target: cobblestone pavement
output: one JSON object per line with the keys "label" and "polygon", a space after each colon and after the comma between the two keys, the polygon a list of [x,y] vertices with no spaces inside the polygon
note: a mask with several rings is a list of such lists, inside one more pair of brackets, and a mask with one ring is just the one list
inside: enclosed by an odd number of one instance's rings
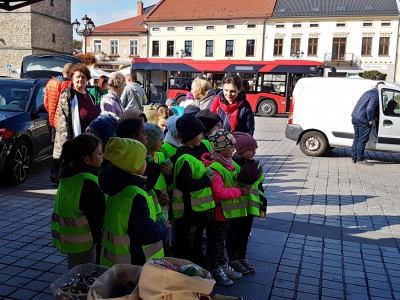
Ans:
{"label": "cobblestone pavement", "polygon": [[[268,201],[267,219],[263,221],[256,219],[249,242],[248,257],[256,267],[256,273],[243,276],[230,287],[215,286],[215,293],[242,296],[246,299],[400,299],[400,220],[399,216],[400,156],[395,154],[368,152],[368,158],[377,162],[372,166],[362,166],[351,163],[349,150],[335,149],[324,157],[316,158],[304,156],[297,145],[284,137],[286,118],[256,118],[256,137],[259,143],[258,156],[266,173],[265,188]],[[50,183],[47,176],[51,161],[45,161],[34,165],[30,177],[22,186],[0,188],[0,299],[52,299],[51,292],[47,286],[67,270],[65,257],[51,246],[49,226],[56,186]]]}

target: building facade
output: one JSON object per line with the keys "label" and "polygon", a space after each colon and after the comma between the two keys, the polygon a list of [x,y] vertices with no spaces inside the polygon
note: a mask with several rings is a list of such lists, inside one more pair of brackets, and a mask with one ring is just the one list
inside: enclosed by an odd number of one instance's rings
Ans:
{"label": "building facade", "polygon": [[325,1],[319,0],[312,2],[305,0],[299,0],[295,2],[288,0],[277,0],[272,17],[267,20],[265,26],[265,35],[264,60],[279,59],[304,59],[320,61],[336,67],[338,76],[360,75],[364,71],[376,70],[386,74],[386,81],[395,81],[396,72],[399,25],[398,17],[399,13],[396,0],[377,0],[373,1],[355,0],[345,2],[338,0]]}
{"label": "building facade", "polygon": [[179,0],[163,0],[158,3],[145,19],[145,23],[148,27],[148,37],[149,41],[148,52],[148,58],[169,58],[184,57],[199,60],[222,60],[226,59],[245,60],[262,60],[263,54],[263,44],[264,22],[272,13],[276,0],[267,1],[257,0],[250,5],[244,1],[233,4],[229,0],[215,1],[205,0],[195,4],[196,8],[193,8],[193,3],[189,1],[184,2]]}
{"label": "building facade", "polygon": [[[46,0],[10,12],[6,11],[0,11],[0,55],[1,59],[0,68],[0,76],[8,76],[10,73],[6,66],[11,65],[13,70],[19,70],[23,57],[33,54],[44,53],[59,53],[72,54],[72,40],[73,38],[71,20],[71,2],[62,0]],[[19,75],[11,75],[16,77]]]}

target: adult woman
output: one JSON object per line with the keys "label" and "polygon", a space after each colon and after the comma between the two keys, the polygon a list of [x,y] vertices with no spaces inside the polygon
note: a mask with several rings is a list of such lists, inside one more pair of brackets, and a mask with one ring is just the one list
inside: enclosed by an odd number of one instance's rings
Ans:
{"label": "adult woman", "polygon": [[[70,140],[85,131],[86,129],[93,120],[99,116],[99,113],[95,106],[91,95],[85,91],[87,81],[91,79],[90,72],[86,64],[80,63],[73,66],[70,70],[70,77],[73,84],[61,94],[59,102],[59,119],[56,131],[53,154],[53,158],[59,161],[63,145],[68,140]],[[59,168],[57,163],[57,166],[54,165],[50,173],[50,177],[53,182],[56,182],[59,174]]]}
{"label": "adult woman", "polygon": [[230,75],[223,78],[222,83],[222,91],[209,103],[208,108],[213,112],[218,114],[221,118],[222,124],[222,128],[230,132],[244,132],[253,135],[254,131],[254,116],[250,104],[246,99],[246,94],[242,91],[243,83],[242,78],[237,75]]}
{"label": "adult woman", "polygon": [[207,108],[208,104],[211,100],[213,100],[216,95],[214,89],[212,89],[210,84],[207,80],[199,78],[197,78],[192,82],[191,91],[195,99],[193,105],[194,105],[200,108],[201,110]]}
{"label": "adult woman", "polygon": [[104,76],[100,76],[97,83],[93,89],[91,89],[90,93],[95,99],[95,105],[98,106],[99,106],[101,102],[102,96],[108,93],[108,77]]}
{"label": "adult woman", "polygon": [[123,92],[126,85],[125,80],[125,76],[121,72],[117,72],[117,73],[110,77],[108,81],[109,90],[107,94],[103,96],[100,105],[101,112],[107,111],[115,113],[120,119],[125,110],[121,103],[121,96]]}
{"label": "adult woman", "polygon": [[[80,264],[96,262],[96,250],[95,245],[101,243],[102,231],[106,205],[105,196],[98,184],[97,174],[103,160],[102,144],[100,139],[90,134],[82,134],[63,144],[61,158],[63,167],[60,182],[55,201],[51,223],[52,235],[52,244],[62,253],[67,254],[69,269]],[[101,257],[98,252],[97,257]]]}

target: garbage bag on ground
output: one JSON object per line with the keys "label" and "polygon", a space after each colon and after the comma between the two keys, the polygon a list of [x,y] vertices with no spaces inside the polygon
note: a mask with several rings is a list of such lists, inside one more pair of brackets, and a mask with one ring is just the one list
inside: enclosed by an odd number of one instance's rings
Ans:
{"label": "garbage bag on ground", "polygon": [[138,288],[138,284],[141,273],[142,267],[128,264],[116,264],[105,272],[94,282],[89,291],[87,300],[96,300],[100,299],[115,300],[140,300]]}
{"label": "garbage bag on ground", "polygon": [[139,296],[144,299],[149,300],[199,300],[203,295],[203,298],[208,298],[212,291],[215,284],[215,281],[207,270],[200,268],[203,276],[189,276],[178,271],[182,266],[189,265],[193,265],[193,263],[189,261],[171,257],[163,258],[163,259],[177,268],[172,268],[174,269],[156,263],[157,259],[148,261],[143,267],[139,282]]}
{"label": "garbage bag on ground", "polygon": [[54,292],[54,299],[59,300],[87,300],[88,291],[93,282],[106,271],[107,271],[109,267],[101,266],[89,263],[76,266],[69,270],[50,285],[50,289]]}

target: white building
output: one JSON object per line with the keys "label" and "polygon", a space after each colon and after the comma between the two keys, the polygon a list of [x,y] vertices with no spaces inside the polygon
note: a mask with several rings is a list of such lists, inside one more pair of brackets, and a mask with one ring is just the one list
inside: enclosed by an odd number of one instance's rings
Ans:
{"label": "white building", "polygon": [[214,60],[229,59],[262,60],[263,54],[263,46],[264,24],[267,17],[271,15],[275,4],[275,0],[270,1],[256,0],[250,5],[244,1],[228,5],[223,1],[215,1],[205,0],[198,3],[193,7],[194,3],[187,0],[183,6],[180,0],[165,0],[160,2],[148,15],[145,22],[148,27],[149,44],[148,45],[148,58],[164,58],[185,57],[197,60]]}
{"label": "white building", "polygon": [[350,1],[334,0],[327,1],[319,0],[314,1],[312,6],[308,0],[277,0],[272,17],[267,20],[265,26],[265,35],[264,60],[280,59],[304,59],[321,61],[328,65],[335,66],[339,76],[347,76],[361,73],[365,71],[376,70],[387,75],[386,80],[395,81],[395,74],[400,72],[396,69],[399,28],[397,0],[354,0]]}

